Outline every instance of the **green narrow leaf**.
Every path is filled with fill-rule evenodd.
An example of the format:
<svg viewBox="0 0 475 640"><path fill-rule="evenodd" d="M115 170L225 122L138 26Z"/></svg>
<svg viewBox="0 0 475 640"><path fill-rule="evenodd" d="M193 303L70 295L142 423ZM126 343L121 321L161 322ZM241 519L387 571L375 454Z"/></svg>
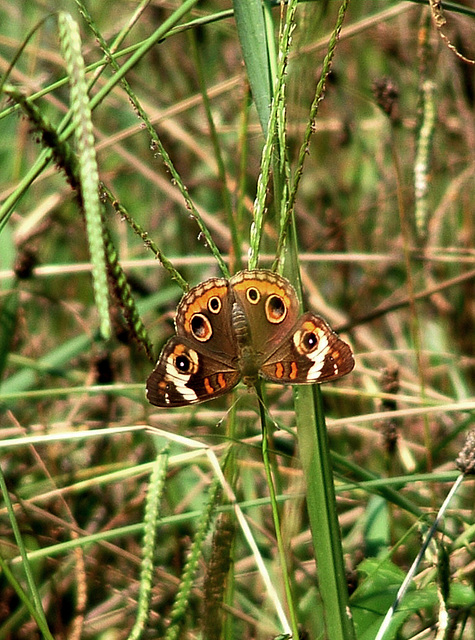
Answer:
<svg viewBox="0 0 475 640"><path fill-rule="evenodd" d="M19 393L29 389L35 385L38 376L42 375L44 371L50 372L56 368L58 375L65 375L68 369L65 365L73 358L89 350L91 343L91 337L87 335L81 334L63 343L58 347L32 363L31 369L24 365L24 368L3 381L1 387L0 402L9 402L1 398L13 393Z"/></svg>
<svg viewBox="0 0 475 640"><path fill-rule="evenodd" d="M326 637L336 640L348 640L356 638L349 607L349 602L341 542L341 534L338 520L328 440L320 388L316 385L309 387L294 387L299 448L300 456L307 487L307 503L313 543L319 579L320 594L324 605L326 633Z"/></svg>
<svg viewBox="0 0 475 640"><path fill-rule="evenodd" d="M44 638L48 640L54 640L49 630L44 611L40 594L35 582L32 569L16 517L12 502L11 502L5 478L0 468L0 491L3 497L6 508L10 521L10 525L23 562L22 563L28 588L28 593L25 593L22 587L16 580L14 575L10 570L8 565L2 560L2 571L6 576L10 578L10 584L16 590L17 594L31 614L38 626Z"/></svg>
<svg viewBox="0 0 475 640"><path fill-rule="evenodd" d="M233 4L237 30L240 44L254 101L256 106L260 123L265 136L267 136L272 96L266 27L261 0L234 0Z"/></svg>
<svg viewBox="0 0 475 640"><path fill-rule="evenodd" d="M258 381L255 386L259 401L259 407L262 431L262 454L263 460L271 502L272 513L282 575L282 580L286 598L286 602L290 618L290 623L293 637L298 637L298 624L296 607L291 587L291 583L286 551L281 529L280 519L274 482L269 454L269 436L267 416L267 411L264 406L264 399L262 393L262 385Z"/></svg>
<svg viewBox="0 0 475 640"><path fill-rule="evenodd" d="M365 547L368 555L373 556L377 556L380 552L385 550L390 543L390 528L388 506L386 499L380 496L373 496L369 499L367 509L364 518L364 535Z"/></svg>

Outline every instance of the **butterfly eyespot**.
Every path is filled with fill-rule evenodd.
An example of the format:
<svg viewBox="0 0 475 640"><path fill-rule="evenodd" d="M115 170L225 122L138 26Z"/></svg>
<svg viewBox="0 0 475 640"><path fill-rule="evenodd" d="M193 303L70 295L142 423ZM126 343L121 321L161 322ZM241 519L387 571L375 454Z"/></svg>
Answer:
<svg viewBox="0 0 475 640"><path fill-rule="evenodd" d="M313 350L318 341L318 339L315 333L311 332L307 332L302 338L302 342L301 343L305 349L309 352Z"/></svg>
<svg viewBox="0 0 475 640"><path fill-rule="evenodd" d="M259 302L260 298L260 294L257 288L253 287L249 287L246 292L246 296L248 300L251 304L256 304Z"/></svg>
<svg viewBox="0 0 475 640"><path fill-rule="evenodd" d="M211 313L216 314L220 312L222 307L222 303L220 298L216 296L214 296L209 299L208 304L208 309Z"/></svg>
<svg viewBox="0 0 475 640"><path fill-rule="evenodd" d="M266 316L268 321L275 324L281 323L285 318L287 314L287 307L285 303L283 298L279 296L274 294L269 297L266 302L265 307Z"/></svg>
<svg viewBox="0 0 475 640"><path fill-rule="evenodd" d="M180 355L176 357L175 361L175 365L179 372L185 374L189 372L192 368L192 362L188 356L186 355Z"/></svg>
<svg viewBox="0 0 475 640"><path fill-rule="evenodd" d="M191 322L191 331L194 337L201 342L205 342L209 340L212 336L213 332L210 321L208 319L205 315L198 313L193 315Z"/></svg>

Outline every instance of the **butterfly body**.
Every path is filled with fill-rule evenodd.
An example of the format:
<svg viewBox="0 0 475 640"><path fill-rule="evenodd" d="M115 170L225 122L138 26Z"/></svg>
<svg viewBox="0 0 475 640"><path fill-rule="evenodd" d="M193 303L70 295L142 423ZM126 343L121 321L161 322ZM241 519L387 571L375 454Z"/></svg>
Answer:
<svg viewBox="0 0 475 640"><path fill-rule="evenodd" d="M352 370L354 362L350 347L333 332L324 320L311 313L299 315L299 305L295 290L285 278L267 270L240 271L228 280L221 278L212 278L191 289L182 299L178 307L175 321L176 333L163 348L155 368L147 382L147 397L152 404L162 407L184 406L217 397L229 391L241 380L250 387L255 383L259 375L273 382L295 384L321 382L337 379Z"/></svg>

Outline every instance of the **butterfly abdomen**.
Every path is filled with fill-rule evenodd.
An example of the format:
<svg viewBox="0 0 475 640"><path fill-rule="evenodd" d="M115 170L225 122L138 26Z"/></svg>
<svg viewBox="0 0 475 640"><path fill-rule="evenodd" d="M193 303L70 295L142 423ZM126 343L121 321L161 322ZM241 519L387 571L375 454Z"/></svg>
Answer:
<svg viewBox="0 0 475 640"><path fill-rule="evenodd" d="M232 325L236 339L238 344L241 348L248 344L249 344L249 331L247 322L246 317L242 308L236 300L232 306Z"/></svg>
<svg viewBox="0 0 475 640"><path fill-rule="evenodd" d="M252 386L257 379L259 366L256 360L256 351L251 346L251 340L248 323L245 313L239 302L235 301L232 307L232 324L238 347L239 355L238 361L243 382L248 386Z"/></svg>

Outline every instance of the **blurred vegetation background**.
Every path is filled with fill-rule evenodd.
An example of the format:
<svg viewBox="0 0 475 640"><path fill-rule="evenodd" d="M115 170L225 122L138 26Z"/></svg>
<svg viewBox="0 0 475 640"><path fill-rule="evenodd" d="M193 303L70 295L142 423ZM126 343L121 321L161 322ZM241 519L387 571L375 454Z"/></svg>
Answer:
<svg viewBox="0 0 475 640"><path fill-rule="evenodd" d="M352 344L358 366L348 377L323 389L332 452L343 545L358 638L372 638L420 544L420 537L458 474L454 463L473 421L475 368L474 111L474 3L444 5L446 24L437 24L426 3L361 0L350 3L312 136L295 207L295 221L306 307L322 315ZM36 124L5 94L0 107L0 416L1 466L19 527L53 638L127 638L136 618L145 497L151 462L166 441L142 430L119 430L148 424L214 447L218 459L224 452L227 411L237 411L239 431L234 448L239 479L236 492L254 526L255 539L277 586L280 578L259 443L256 397L240 388L235 395L191 410L159 411L147 404L143 389L152 364L130 329L117 299L112 305L113 340L100 340L85 224L76 193L55 161L41 163L42 146ZM240 263L232 249L232 232L238 236L245 265L264 138L251 95L231 3L198 2L128 71L126 78L165 147L213 239L232 270ZM100 179L132 219L139 224L191 286L220 273L210 249L123 88L118 82L92 112ZM185 562L214 472L206 458L195 461L179 457L187 448L171 443L153 571L150 613L143 637L212 638L207 622L206 569L213 542L207 536L183 615L170 632L170 620ZM437 552L425 560L412 595L390 637L435 637L443 608L450 608L448 638L474 637L474 482L467 479L452 505ZM42 1L0 3L0 71L57 130L71 103L55 13ZM275 436L277 484L302 637L325 637L296 440L291 389L267 386L270 414L281 428ZM105 223L156 353L173 331L172 318L182 292L123 216L105 201ZM287 75L288 156L294 167L340 3L308 1L298 6ZM233 561L218 638L277 638L280 629L243 534L237 530L229 553ZM96 29L109 44L124 29L116 60L120 66L181 6L178 2L129 3L118 0L87 5ZM37 626L4 571L0 575L0 638L40 638ZM54 8L69 11L79 25L88 81L96 74L103 56L96 37L76 4L63 0ZM24 579L10 513L0 500L0 554L21 583ZM259 266L270 267L280 231L270 192ZM200 73L206 88L224 169L221 174L204 105ZM107 65L90 91L93 97L115 74ZM266 5L277 39L281 8ZM103 430L98 437L75 439L71 434ZM224 214L227 196L232 202L233 224ZM384 493L390 486L402 497L398 504ZM32 444L26 437L62 437ZM386 583L376 570L384 564Z"/></svg>

